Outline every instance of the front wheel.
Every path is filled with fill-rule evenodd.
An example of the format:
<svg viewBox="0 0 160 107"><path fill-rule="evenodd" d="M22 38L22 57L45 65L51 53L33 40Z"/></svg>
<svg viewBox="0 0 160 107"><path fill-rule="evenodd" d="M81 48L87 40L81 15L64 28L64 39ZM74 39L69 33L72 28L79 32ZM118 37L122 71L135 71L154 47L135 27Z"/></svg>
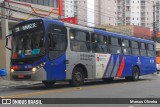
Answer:
<svg viewBox="0 0 160 107"><path fill-rule="evenodd" d="M42 81L42 82L46 87L50 88L54 86L55 82L56 81Z"/></svg>
<svg viewBox="0 0 160 107"><path fill-rule="evenodd" d="M84 81L84 77L83 70L79 67L75 67L77 68L74 68L72 75L72 80L70 82L71 85L74 86L79 86L83 85Z"/></svg>

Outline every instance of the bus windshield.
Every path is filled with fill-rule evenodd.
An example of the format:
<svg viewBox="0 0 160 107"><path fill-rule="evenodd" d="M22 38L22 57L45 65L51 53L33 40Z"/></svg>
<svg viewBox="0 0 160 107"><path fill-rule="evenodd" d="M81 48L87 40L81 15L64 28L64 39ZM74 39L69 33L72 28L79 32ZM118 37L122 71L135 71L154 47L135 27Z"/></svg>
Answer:
<svg viewBox="0 0 160 107"><path fill-rule="evenodd" d="M24 32L22 28L22 31L18 31L18 33L13 34L12 45L12 59L17 59L26 58L35 57L40 55L44 55L44 33L43 28L44 27L40 26L36 28L33 29L29 28L31 29L24 28L28 30L24 30ZM23 25L21 28L25 26L25 27L29 25Z"/></svg>

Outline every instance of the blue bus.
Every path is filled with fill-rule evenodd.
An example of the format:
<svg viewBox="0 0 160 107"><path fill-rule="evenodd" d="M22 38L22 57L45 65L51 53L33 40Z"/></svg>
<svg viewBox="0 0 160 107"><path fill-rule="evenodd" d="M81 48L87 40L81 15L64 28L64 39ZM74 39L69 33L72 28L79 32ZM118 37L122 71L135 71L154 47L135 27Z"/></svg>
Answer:
<svg viewBox="0 0 160 107"><path fill-rule="evenodd" d="M60 20L44 19L34 19L25 21L19 23L13 27L11 35L7 36L6 41L6 47L11 49L11 71L10 69L11 76L11 80L26 80L41 81L47 86L51 86L57 81L68 81L74 86L82 86L85 80L96 79L102 79L105 81L112 80L116 77L124 77L129 80L138 80L141 75L151 74L156 72L156 57L155 44L153 41L120 34L97 29L93 28L85 27L79 25L75 25L59 21ZM9 43L12 47L10 48L8 47Z"/></svg>

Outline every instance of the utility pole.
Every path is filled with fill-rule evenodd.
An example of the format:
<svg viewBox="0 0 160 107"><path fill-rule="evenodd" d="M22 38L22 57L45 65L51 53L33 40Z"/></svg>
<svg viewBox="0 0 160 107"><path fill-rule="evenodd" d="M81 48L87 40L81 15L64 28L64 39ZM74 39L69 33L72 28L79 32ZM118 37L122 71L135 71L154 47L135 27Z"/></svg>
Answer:
<svg viewBox="0 0 160 107"><path fill-rule="evenodd" d="M1 25L2 35L2 39L0 40L1 44L0 48L1 52L0 55L1 53L0 57L1 61L0 63L0 67L6 69L8 74L7 78L8 76L9 78L10 64L10 54L11 56L9 49L8 51L5 47L5 39L8 34L9 34L8 19L7 20L8 13L6 9L2 7L6 7L6 2L4 1L5 2L1 3L2 8L1 9L2 16L1 21Z"/></svg>
<svg viewBox="0 0 160 107"><path fill-rule="evenodd" d="M7 16L7 10L4 8L1 8L2 18L1 17L1 22L2 36L3 41L8 34L8 20L6 16ZM4 2L0 5L2 5L2 7L5 7L5 2Z"/></svg>
<svg viewBox="0 0 160 107"><path fill-rule="evenodd" d="M155 15L156 11L156 5L154 3L153 8L153 39L156 43L156 19Z"/></svg>
<svg viewBox="0 0 160 107"><path fill-rule="evenodd" d="M99 14L98 12L99 21L99 25L103 24L101 22L101 0L98 0L98 6Z"/></svg>

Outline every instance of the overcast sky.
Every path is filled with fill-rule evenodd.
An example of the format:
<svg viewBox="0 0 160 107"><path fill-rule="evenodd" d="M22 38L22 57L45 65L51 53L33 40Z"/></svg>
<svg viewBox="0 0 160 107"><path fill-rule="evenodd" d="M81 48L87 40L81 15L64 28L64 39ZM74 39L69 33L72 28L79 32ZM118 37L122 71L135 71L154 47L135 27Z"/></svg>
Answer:
<svg viewBox="0 0 160 107"><path fill-rule="evenodd" d="M94 12L94 0L87 0L87 18L88 26L94 27L95 26L94 23L95 23L94 20L94 15L95 17Z"/></svg>

